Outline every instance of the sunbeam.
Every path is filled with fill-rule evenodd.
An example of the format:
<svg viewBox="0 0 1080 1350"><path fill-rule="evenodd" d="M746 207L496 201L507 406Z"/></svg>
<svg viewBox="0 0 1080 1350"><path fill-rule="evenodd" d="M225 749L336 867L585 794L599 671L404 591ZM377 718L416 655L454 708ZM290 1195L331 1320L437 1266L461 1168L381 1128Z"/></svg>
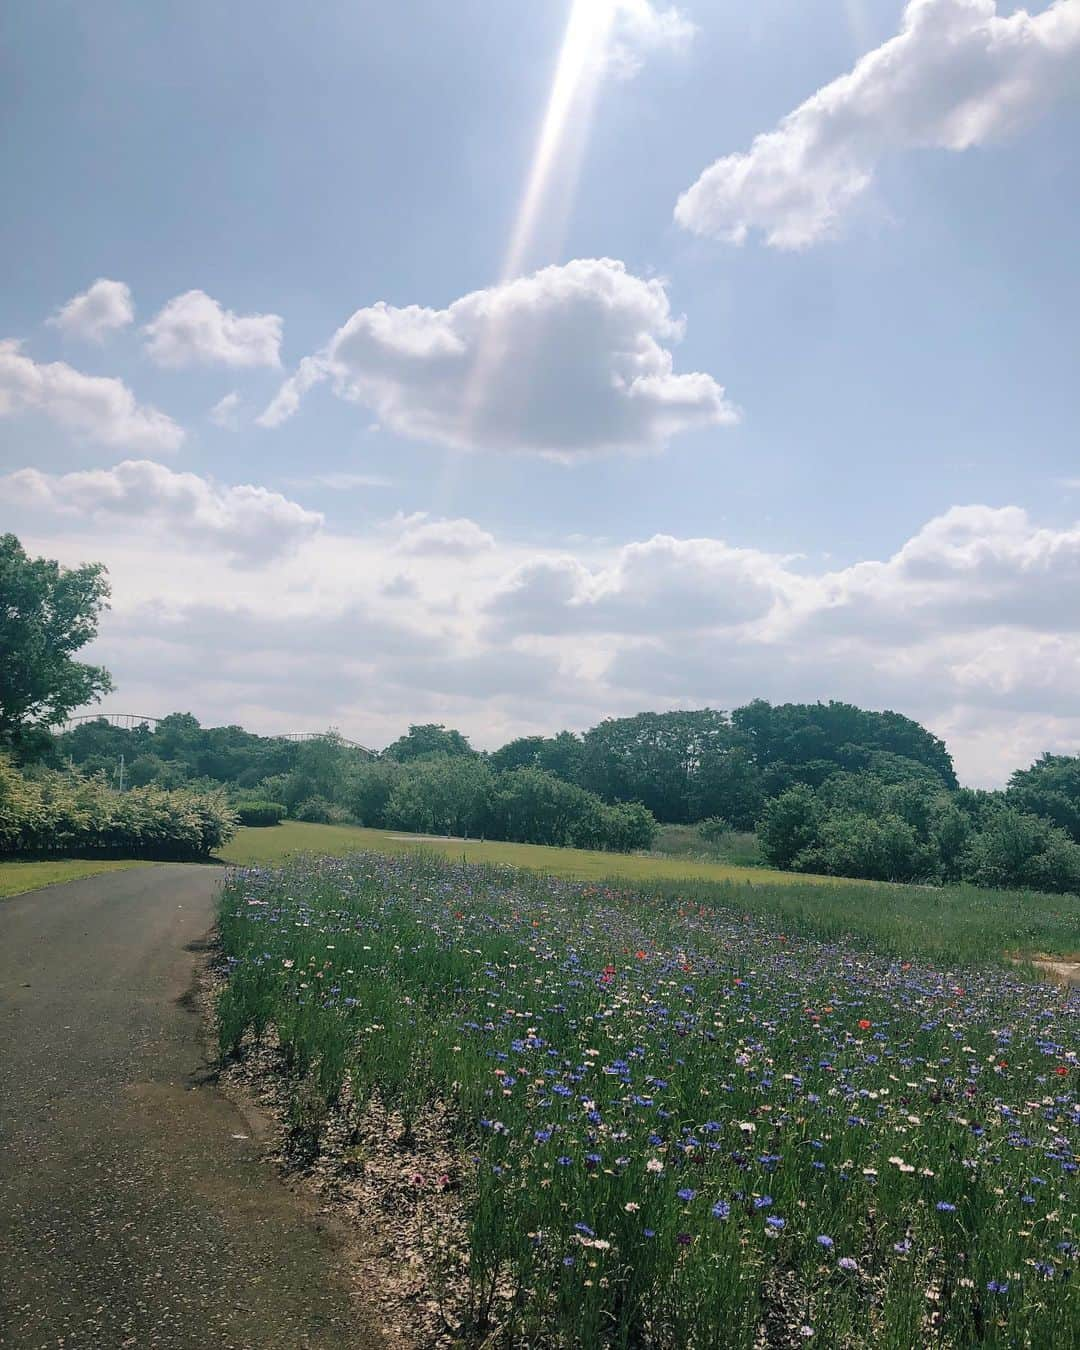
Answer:
<svg viewBox="0 0 1080 1350"><path fill-rule="evenodd" d="M557 261L576 188L609 43L621 0L573 0L541 129L499 278L500 285L512 280L532 266ZM503 338L497 317L489 319L463 394L466 422L475 422L497 365ZM440 495L445 500L449 493L453 471L448 460L443 472ZM544 260L537 257L541 233L544 241Z"/></svg>

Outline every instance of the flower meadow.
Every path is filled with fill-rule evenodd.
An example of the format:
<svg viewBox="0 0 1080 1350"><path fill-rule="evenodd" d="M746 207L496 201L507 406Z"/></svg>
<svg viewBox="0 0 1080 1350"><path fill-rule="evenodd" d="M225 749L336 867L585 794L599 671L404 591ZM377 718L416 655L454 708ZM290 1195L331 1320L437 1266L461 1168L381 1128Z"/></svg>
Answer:
<svg viewBox="0 0 1080 1350"><path fill-rule="evenodd" d="M468 1285L461 1339L483 1344L658 1347L1080 1345L1076 1137L1080 1119L1075 1031L1080 999L998 964L948 970L786 931L702 898L572 883L541 875L453 863L424 854L297 860L280 869L232 872L223 893L219 928L229 972L217 1010L223 1051L237 1053L272 1030L289 1064L294 1126L318 1135L326 1110L360 1112L374 1099L397 1116L406 1145L414 1122L436 1104L447 1113L462 1166Z"/></svg>

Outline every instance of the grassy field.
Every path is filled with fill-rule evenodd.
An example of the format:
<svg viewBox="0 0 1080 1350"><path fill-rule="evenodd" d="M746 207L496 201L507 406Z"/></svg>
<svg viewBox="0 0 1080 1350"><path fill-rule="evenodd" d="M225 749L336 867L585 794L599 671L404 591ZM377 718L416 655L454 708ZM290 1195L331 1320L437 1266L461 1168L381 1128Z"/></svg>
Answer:
<svg viewBox="0 0 1080 1350"><path fill-rule="evenodd" d="M145 865L139 862L110 860L100 861L72 860L0 862L0 899L36 890L46 886L72 881L106 872Z"/></svg>
<svg viewBox="0 0 1080 1350"><path fill-rule="evenodd" d="M867 943L883 953L956 963L1008 960L1043 954L1069 958L1080 952L1080 908L1075 897L986 890L965 886L944 887L906 886L811 876L717 862L572 850L520 844L426 839L377 830L289 822L269 829L242 829L220 856L237 865L276 865L304 853L340 858L362 850L394 855L424 850L452 860L520 868L572 880L587 881L678 897L701 908L726 909L781 925L788 931L827 940L847 939Z"/></svg>
<svg viewBox="0 0 1080 1350"><path fill-rule="evenodd" d="M905 1350L917 1345L1052 1348L1080 1343L1080 1280L1077 1276L1077 1158L1070 1142L1078 1064L1073 1025L1080 995L1069 998L996 963L951 968L845 941L807 936L742 902L776 892L861 913L905 888L770 886L617 887L453 862L409 848L392 854L302 858L282 868L236 873L223 894L220 925L231 972L219 1005L222 1050L242 1054L272 1026L290 1087L292 1136L317 1147L335 1110L341 1137L367 1150L389 1148L385 1109L410 1150L407 1187L398 1161L382 1205L418 1216L422 1232L457 1236L405 1253L460 1328L459 1344L752 1350L759 1345ZM412 1128L437 1102L451 1156L425 1157ZM911 915L912 946L925 947L942 923L929 906ZM942 911L954 922L964 895L954 892Z"/></svg>
<svg viewBox="0 0 1080 1350"><path fill-rule="evenodd" d="M837 884L835 879L805 876L757 867L742 867L724 862L698 861L678 856L658 857L489 841L467 841L405 835L397 832L346 826L317 825L289 821L272 828L240 828L235 839L217 854L228 862L243 865L280 862L289 855L308 852L337 857L364 849L393 854L421 847L453 860L524 868L574 880L622 880L639 884L667 879L764 884L770 882L788 885Z"/></svg>

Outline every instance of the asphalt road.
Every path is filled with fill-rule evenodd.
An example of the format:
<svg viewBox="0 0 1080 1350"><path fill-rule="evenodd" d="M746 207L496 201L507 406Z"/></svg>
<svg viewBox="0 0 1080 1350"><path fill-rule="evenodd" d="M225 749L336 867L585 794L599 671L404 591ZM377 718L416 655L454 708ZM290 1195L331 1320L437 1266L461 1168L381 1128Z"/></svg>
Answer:
<svg viewBox="0 0 1080 1350"><path fill-rule="evenodd" d="M341 1277L334 1240L261 1160L244 1118L210 1083L198 1019L189 996L222 873L216 867L168 865L112 873L0 901L0 1345L11 1350L120 1350L129 1347L324 1350L378 1346L380 1338L365 1327Z"/></svg>

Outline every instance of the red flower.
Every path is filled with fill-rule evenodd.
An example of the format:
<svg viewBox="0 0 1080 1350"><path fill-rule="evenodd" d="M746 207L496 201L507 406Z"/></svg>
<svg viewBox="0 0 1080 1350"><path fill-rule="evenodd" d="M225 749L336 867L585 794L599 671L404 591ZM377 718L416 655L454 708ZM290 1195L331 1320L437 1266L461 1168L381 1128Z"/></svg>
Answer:
<svg viewBox="0 0 1080 1350"><path fill-rule="evenodd" d="M1069 1071L1066 1065L1056 1066L1055 1073L1060 1076L1066 1076Z"/></svg>
<svg viewBox="0 0 1080 1350"><path fill-rule="evenodd" d="M858 1020L858 1027L862 1030L867 1030L871 1028L872 1024L870 1020L864 1018Z"/></svg>

